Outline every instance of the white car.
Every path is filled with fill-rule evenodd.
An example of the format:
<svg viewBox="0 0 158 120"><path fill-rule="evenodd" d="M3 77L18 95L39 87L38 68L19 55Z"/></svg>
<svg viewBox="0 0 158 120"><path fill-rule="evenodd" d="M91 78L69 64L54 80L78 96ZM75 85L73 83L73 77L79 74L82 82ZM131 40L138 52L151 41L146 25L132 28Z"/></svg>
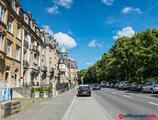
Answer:
<svg viewBox="0 0 158 120"><path fill-rule="evenodd" d="M143 92L151 92L153 94L157 92L158 92L158 82L153 81L149 81L151 82L147 82L144 86L143 84L142 91Z"/></svg>

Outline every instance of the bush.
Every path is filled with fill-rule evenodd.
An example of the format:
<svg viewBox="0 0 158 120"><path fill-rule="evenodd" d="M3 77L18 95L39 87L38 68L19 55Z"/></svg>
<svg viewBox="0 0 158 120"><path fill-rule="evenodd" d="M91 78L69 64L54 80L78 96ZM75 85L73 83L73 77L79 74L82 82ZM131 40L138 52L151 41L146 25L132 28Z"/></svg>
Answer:
<svg viewBox="0 0 158 120"><path fill-rule="evenodd" d="M34 93L35 92L34 88L31 88L31 93Z"/></svg>
<svg viewBox="0 0 158 120"><path fill-rule="evenodd" d="M52 93L52 86L49 86L47 89L48 94L49 93Z"/></svg>
<svg viewBox="0 0 158 120"><path fill-rule="evenodd" d="M44 91L43 87L41 87L39 92L42 93L44 93Z"/></svg>

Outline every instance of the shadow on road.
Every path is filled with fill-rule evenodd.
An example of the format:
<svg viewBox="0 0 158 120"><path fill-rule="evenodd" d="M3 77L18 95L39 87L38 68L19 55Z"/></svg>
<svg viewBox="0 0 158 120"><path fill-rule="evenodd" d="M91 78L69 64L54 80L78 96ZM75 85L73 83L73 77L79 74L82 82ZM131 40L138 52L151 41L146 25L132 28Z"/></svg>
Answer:
<svg viewBox="0 0 158 120"><path fill-rule="evenodd" d="M151 97L155 97L158 98L158 94L155 94L151 95Z"/></svg>

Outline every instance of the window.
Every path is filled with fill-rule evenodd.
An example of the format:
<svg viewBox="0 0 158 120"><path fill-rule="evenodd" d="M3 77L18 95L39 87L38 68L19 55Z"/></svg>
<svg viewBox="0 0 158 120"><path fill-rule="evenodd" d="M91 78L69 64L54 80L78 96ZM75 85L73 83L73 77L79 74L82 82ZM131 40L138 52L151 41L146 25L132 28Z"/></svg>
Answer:
<svg viewBox="0 0 158 120"><path fill-rule="evenodd" d="M12 42L9 40L7 40L6 52L8 56L11 56L11 54Z"/></svg>
<svg viewBox="0 0 158 120"><path fill-rule="evenodd" d="M0 3L0 21L4 22L5 14L5 10L4 5L3 7Z"/></svg>
<svg viewBox="0 0 158 120"><path fill-rule="evenodd" d="M20 60L20 47L18 46L16 46L16 59L19 60Z"/></svg>
<svg viewBox="0 0 158 120"><path fill-rule="evenodd" d="M7 27L8 31L12 33L13 31L13 20L10 16L7 23Z"/></svg>
<svg viewBox="0 0 158 120"><path fill-rule="evenodd" d="M17 86L17 74L15 74L14 81L14 86Z"/></svg>
<svg viewBox="0 0 158 120"><path fill-rule="evenodd" d="M25 51L24 54L24 60L28 61L27 60L27 51Z"/></svg>
<svg viewBox="0 0 158 120"><path fill-rule="evenodd" d="M29 21L27 20L29 20L27 16L25 14L24 16L24 21L28 24Z"/></svg>
<svg viewBox="0 0 158 120"><path fill-rule="evenodd" d="M13 0L12 3L12 8L19 16L19 7L16 3L15 0Z"/></svg>
<svg viewBox="0 0 158 120"><path fill-rule="evenodd" d="M5 83L8 83L9 81L9 73L10 72L6 71L5 76Z"/></svg>
<svg viewBox="0 0 158 120"><path fill-rule="evenodd" d="M17 27L17 36L20 40L21 36L21 28L19 24Z"/></svg>

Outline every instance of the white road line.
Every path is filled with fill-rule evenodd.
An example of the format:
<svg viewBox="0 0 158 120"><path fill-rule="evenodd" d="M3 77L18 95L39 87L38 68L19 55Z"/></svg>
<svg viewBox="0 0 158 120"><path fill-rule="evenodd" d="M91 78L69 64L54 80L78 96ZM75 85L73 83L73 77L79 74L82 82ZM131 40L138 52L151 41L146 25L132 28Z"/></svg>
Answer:
<svg viewBox="0 0 158 120"><path fill-rule="evenodd" d="M158 106L158 103L150 102L147 103Z"/></svg>
<svg viewBox="0 0 158 120"><path fill-rule="evenodd" d="M126 95L122 95L127 98L132 99L133 97Z"/></svg>

